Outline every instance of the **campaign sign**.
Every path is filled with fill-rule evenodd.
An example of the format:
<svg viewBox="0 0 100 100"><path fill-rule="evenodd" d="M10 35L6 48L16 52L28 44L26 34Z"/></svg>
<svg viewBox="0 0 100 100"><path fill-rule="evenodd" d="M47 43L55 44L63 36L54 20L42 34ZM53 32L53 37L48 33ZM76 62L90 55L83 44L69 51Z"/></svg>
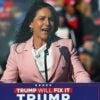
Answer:
<svg viewBox="0 0 100 100"><path fill-rule="evenodd" d="M92 84L86 83L80 83L82 84L76 83L34 83L28 84L30 83L26 83L22 84L0 84L0 100L100 100L100 83L90 83Z"/></svg>

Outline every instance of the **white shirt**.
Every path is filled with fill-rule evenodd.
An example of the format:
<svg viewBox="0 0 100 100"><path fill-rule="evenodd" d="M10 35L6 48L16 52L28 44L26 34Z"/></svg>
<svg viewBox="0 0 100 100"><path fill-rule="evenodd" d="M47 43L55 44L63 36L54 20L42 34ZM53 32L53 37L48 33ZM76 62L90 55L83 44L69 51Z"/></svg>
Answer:
<svg viewBox="0 0 100 100"><path fill-rule="evenodd" d="M38 49L36 49L32 48L32 54L35 60L36 64L38 68L41 73L41 74L45 80L45 72L44 59L44 52L46 48L46 44L44 45ZM52 65L52 57L51 46L48 51L49 53L49 55L47 55L47 65L48 75L49 77L51 67Z"/></svg>
<svg viewBox="0 0 100 100"><path fill-rule="evenodd" d="M61 27L59 27L56 33L56 36L63 38L69 38L69 29L65 27L59 28Z"/></svg>

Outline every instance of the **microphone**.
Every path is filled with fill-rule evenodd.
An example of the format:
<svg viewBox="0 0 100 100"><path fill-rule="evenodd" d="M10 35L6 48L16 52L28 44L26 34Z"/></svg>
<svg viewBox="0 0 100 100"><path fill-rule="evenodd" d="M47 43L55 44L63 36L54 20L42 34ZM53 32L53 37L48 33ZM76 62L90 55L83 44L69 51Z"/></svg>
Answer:
<svg viewBox="0 0 100 100"><path fill-rule="evenodd" d="M50 47L52 40L52 34L51 34L49 35L48 36L47 41L46 50L44 52L44 60L45 70L45 74L46 82L49 82L48 78L48 74L47 71L48 73L47 66L47 55L49 55L48 50Z"/></svg>
<svg viewBox="0 0 100 100"><path fill-rule="evenodd" d="M53 35L51 33L49 36L48 34L47 41L46 49L47 51L50 47L52 41Z"/></svg>

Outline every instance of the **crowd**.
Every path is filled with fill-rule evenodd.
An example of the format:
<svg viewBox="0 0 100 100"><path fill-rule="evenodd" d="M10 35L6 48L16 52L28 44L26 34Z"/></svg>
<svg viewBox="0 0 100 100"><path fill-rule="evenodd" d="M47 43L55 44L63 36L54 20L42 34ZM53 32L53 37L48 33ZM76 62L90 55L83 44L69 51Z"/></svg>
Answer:
<svg viewBox="0 0 100 100"><path fill-rule="evenodd" d="M99 15L99 11L98 11L95 13L93 12L94 8L94 6L92 6L94 0L43 0L41 1L46 2L54 6L55 10L56 10L59 17L59 27L56 33L57 36L63 38L68 38L72 39L75 47L79 52L79 57L86 71L90 74L91 78L94 82L100 82L100 60L99 62L100 54L100 28L99 30L100 24L100 18L94 16ZM32 2L35 2L35 0L5 0L1 0L0 3L0 78L5 68L6 63L9 53L9 49L12 44L13 44L17 34L19 28L21 23L24 18L24 16L27 12L27 11L30 6ZM37 2L38 1L40 0L36 0Z"/></svg>

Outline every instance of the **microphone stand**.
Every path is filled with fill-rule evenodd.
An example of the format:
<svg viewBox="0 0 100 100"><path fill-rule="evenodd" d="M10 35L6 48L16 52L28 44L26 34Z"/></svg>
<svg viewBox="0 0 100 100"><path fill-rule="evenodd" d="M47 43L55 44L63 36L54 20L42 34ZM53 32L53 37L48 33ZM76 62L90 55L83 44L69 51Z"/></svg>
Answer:
<svg viewBox="0 0 100 100"><path fill-rule="evenodd" d="M48 50L50 48L51 42L51 37L53 36L48 36L47 42L46 49L44 52L44 60L45 70L45 74L46 82L49 82L48 77L47 62L47 55L49 55Z"/></svg>
<svg viewBox="0 0 100 100"><path fill-rule="evenodd" d="M44 60L45 70L45 74L46 82L48 82L48 78L47 65L47 61L48 49L47 49L43 52L45 53L44 56Z"/></svg>

